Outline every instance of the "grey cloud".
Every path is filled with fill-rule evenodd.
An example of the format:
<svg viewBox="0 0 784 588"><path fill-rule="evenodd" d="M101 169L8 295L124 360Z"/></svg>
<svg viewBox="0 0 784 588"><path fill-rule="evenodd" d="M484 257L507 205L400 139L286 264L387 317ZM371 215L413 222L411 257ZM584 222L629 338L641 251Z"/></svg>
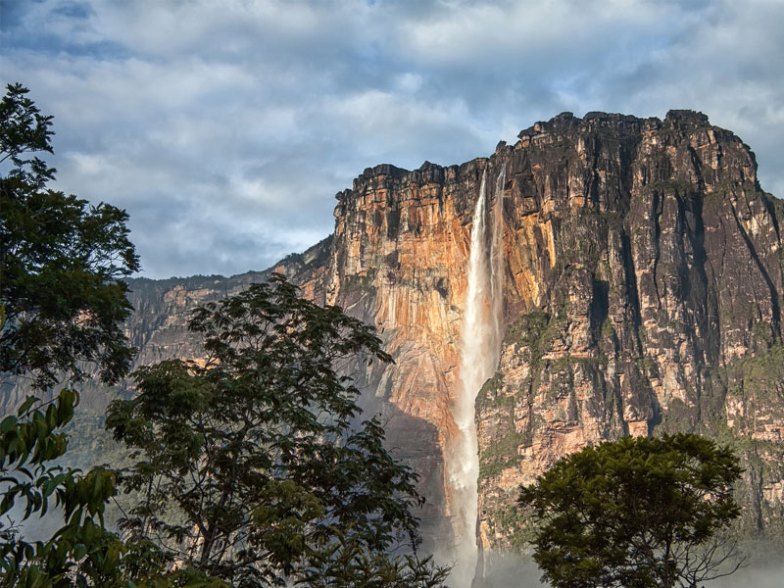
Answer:
<svg viewBox="0 0 784 588"><path fill-rule="evenodd" d="M611 109L658 115L668 108L691 108L704 111L714 124L731 129L741 136L757 153L763 187L784 196L784 153L781 148L780 137L784 136L784 62L778 57L784 54L784 40L778 32L780 23L784 18L784 4L759 1L744 3L725 1L710 4L703 14L707 17L700 25L683 31L673 45L642 62L637 69L626 75L596 80L593 84L594 105L610 105Z"/></svg>
<svg viewBox="0 0 784 588"><path fill-rule="evenodd" d="M784 125L784 66L774 57L784 53L784 40L778 32L783 6L773 2L735 2L562 1L543 3L460 1L220 2L125 2L44 0L15 7L0 33L11 58L0 63L2 77L27 83L43 110L55 115L58 184L68 191L128 208L146 275L240 272L264 267L287 252L309 246L332 230L333 193L349 186L353 177L366 167L387 161L410 169L428 160L449 165L489 153L499 139L512 139L520 129L562 111L606 110L661 116L671 107L693 107L709 113L713 122L737 131L757 152L764 187L784 194L784 151L779 147Z"/></svg>

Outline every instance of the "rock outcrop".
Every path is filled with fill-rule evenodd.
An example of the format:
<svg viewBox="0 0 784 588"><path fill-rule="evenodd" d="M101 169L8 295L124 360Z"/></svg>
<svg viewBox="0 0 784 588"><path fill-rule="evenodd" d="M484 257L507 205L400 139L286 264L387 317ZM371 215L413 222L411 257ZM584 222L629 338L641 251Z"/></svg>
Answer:
<svg viewBox="0 0 784 588"><path fill-rule="evenodd" d="M458 388L460 338L466 287L472 211L484 169L493 178L505 167L503 198L504 337L497 373L482 389L476 403L480 461L480 541L486 549L508 548L519 541L514 503L519 485L531 482L560 457L586 445L625 435L647 435L670 431L696 431L736 446L746 469L743 493L745 530L752 536L781 533L784 508L784 348L782 341L784 258L780 225L784 219L784 204L759 188L753 152L733 133L710 125L704 114L672 110L663 120L597 113L578 118L566 113L522 131L515 145L500 144L493 155L449 168L427 163L411 172L386 164L365 170L337 199L334 235L302 255L289 257L276 267L301 284L308 295L320 303L334 304L376 326L396 364L349 367L366 394L364 405L385 415L390 444L420 472L430 506L423 516L430 536L446 536L451 505L444 479L444 455L456 433L450 407ZM166 357L199 354L184 330L187 312L199 302L224 296L266 275L253 273L228 279L212 277L132 282L134 315L127 328L144 364Z"/></svg>

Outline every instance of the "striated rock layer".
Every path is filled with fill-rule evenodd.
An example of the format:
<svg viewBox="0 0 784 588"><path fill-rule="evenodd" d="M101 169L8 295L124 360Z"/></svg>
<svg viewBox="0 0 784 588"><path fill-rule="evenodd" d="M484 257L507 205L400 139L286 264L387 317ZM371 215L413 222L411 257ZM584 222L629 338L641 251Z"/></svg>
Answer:
<svg viewBox="0 0 784 588"><path fill-rule="evenodd" d="M320 303L339 304L349 313L375 325L396 363L388 366L358 364L348 368L366 391L364 405L385 415L390 444L420 472L430 507L423 514L426 529L437 545L447 544L452 505L444 479L444 456L457 432L450 408L459 389L459 349L466 291L471 219L483 171L494 179L505 165L502 210L504 336L496 375L483 386L476 403L480 459L478 536L484 550L513 547L519 541L514 503L519 485L529 483L563 455L604 439L672 431L697 431L735 445L745 466L744 523L748 535L775 536L784 530L784 347L782 341L784 258L780 225L784 218L784 204L759 188L753 152L731 132L711 126L704 114L673 110L662 120L592 112L581 119L566 113L522 131L515 145L500 144L492 156L446 168L428 163L411 172L387 164L366 170L337 199L334 235L300 256L290 256L276 268L302 284L307 294ZM188 311L201 301L221 297L265 276L262 272L227 279L214 277L132 282L136 311L127 328L144 364L174 355L194 356L200 353L183 331Z"/></svg>

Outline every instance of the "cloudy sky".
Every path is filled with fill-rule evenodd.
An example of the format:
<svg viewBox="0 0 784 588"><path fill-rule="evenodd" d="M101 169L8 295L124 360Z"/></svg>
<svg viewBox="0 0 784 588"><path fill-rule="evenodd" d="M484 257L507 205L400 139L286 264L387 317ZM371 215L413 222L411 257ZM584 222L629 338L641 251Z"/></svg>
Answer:
<svg viewBox="0 0 784 588"><path fill-rule="evenodd" d="M784 0L531 0L346 0L302 2L287 0L0 0L0 81L24 83L41 109L55 117L58 188L126 208L146 277L233 272L265 268L289 252L300 251L332 232L334 195L366 167L385 162L413 169L426 160L446 165L490 154L499 140L513 141L519 130L568 109L579 116L597 110L661 117L672 107L705 111L713 123L736 131L757 153L763 188L784 197Z"/></svg>

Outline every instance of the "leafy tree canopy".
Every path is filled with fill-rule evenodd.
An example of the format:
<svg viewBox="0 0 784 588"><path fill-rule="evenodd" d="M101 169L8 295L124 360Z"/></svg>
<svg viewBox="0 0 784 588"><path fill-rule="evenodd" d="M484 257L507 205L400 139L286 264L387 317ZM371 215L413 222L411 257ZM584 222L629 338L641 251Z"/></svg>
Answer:
<svg viewBox="0 0 784 588"><path fill-rule="evenodd" d="M122 278L139 268L125 225L126 213L106 204L91 207L86 201L45 188L56 172L34 153L52 153L52 117L41 114L22 85L12 83L0 103L0 315L0 385L14 378L29 378L41 392L65 380L78 381L83 375L83 362L96 363L105 381L113 381L127 372L132 352L120 328L130 310ZM62 428L70 421L79 398L76 391L67 387L44 402L30 396L15 413L0 419L0 585L45 588L49 586L128 586L125 577L144 575L149 568L150 557L134 559L117 536L104 530L103 517L106 501L115 493L116 474L98 467L87 474L51 463L65 454L68 442ZM19 521L46 516L61 518L62 524L50 539L30 542L20 535Z"/></svg>
<svg viewBox="0 0 784 588"><path fill-rule="evenodd" d="M137 371L138 396L111 404L106 426L134 450L140 461L125 474L125 488L141 497L122 524L129 538L154 540L169 558L183 568L197 570L236 586L290 585L363 587L378 586L422 587L439 585L445 574L414 555L419 539L412 509L422 502L415 489L416 475L385 451L383 429L376 418L359 423L358 389L337 370L350 360L391 361L371 329L334 307L320 307L302 298L298 289L277 274L269 283L256 284L234 296L197 308L189 324L190 330L203 336L206 361L168 361ZM388 555L401 547L408 550L409 557Z"/></svg>
<svg viewBox="0 0 784 588"><path fill-rule="evenodd" d="M557 588L606 587L697 587L699 583L736 571L741 562L733 540L722 534L739 514L739 507L733 497L733 486L742 473L737 459L729 449L717 446L713 441L690 433L658 438L629 437L585 449L562 459L532 485L522 488L520 502L534 520L534 558L544 572L543 578Z"/></svg>
<svg viewBox="0 0 784 588"><path fill-rule="evenodd" d="M37 156L26 157L35 152L51 153L52 117L43 115L28 96L28 89L13 83L0 103L0 165L11 168L0 177L0 371L5 375L32 377L38 388L51 387L63 376L79 381L83 375L83 362L94 362L106 382L113 382L127 371L133 353L120 328L132 309L126 299L127 285L120 279L138 270L138 259L128 238L127 213L104 202L94 206L79 198L46 188L46 183L54 178L55 171Z"/></svg>

